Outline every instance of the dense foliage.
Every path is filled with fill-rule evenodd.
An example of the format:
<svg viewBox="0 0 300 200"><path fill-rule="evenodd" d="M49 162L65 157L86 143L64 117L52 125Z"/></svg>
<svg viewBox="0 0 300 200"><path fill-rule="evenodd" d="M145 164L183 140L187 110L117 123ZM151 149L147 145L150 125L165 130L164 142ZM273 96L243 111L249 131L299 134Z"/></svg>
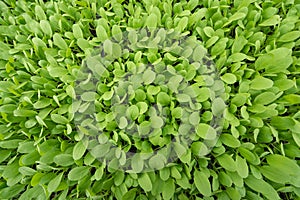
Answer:
<svg viewBox="0 0 300 200"><path fill-rule="evenodd" d="M233 0L176 1L168 0L114 0L50 1L0 0L0 173L0 199L122 199L126 200L141 199L273 199L300 199L300 76L300 0L294 0Z"/></svg>

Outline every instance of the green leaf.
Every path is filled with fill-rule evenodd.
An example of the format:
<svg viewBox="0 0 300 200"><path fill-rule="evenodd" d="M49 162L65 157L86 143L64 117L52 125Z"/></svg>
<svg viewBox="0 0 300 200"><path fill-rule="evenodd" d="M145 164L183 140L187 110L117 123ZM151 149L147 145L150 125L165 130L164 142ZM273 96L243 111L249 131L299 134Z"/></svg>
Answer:
<svg viewBox="0 0 300 200"><path fill-rule="evenodd" d="M31 186L35 186L39 184L41 180L41 178L46 174L39 172L37 172L32 178L30 182Z"/></svg>
<svg viewBox="0 0 300 200"><path fill-rule="evenodd" d="M141 102L145 101L146 97L146 92L145 94L144 90L140 89L137 89L135 92L135 99L140 102Z"/></svg>
<svg viewBox="0 0 300 200"><path fill-rule="evenodd" d="M170 177L170 169L168 167L164 167L166 168L163 168L160 170L159 171L160 178L164 181L167 181Z"/></svg>
<svg viewBox="0 0 300 200"><path fill-rule="evenodd" d="M52 29L50 24L49 21L45 20L41 20L40 22L40 26L43 32L47 35L51 37L52 35Z"/></svg>
<svg viewBox="0 0 300 200"><path fill-rule="evenodd" d="M101 96L103 100L107 101L112 99L113 95L114 95L114 91L112 89L111 91L107 91Z"/></svg>
<svg viewBox="0 0 300 200"><path fill-rule="evenodd" d="M63 175L63 173L61 173L54 178L48 183L48 187L47 188L49 193L55 192L59 185L60 185Z"/></svg>
<svg viewBox="0 0 300 200"><path fill-rule="evenodd" d="M241 199L241 195L239 191L237 190L239 189L232 188L228 188L227 187L226 192L230 198L231 199Z"/></svg>
<svg viewBox="0 0 300 200"><path fill-rule="evenodd" d="M114 176L114 184L117 186L119 186L123 183L125 176L124 172L120 171L117 171L115 175Z"/></svg>
<svg viewBox="0 0 300 200"><path fill-rule="evenodd" d="M248 42L246 38L243 36L238 36L234 41L234 42L232 46L232 53L237 53L241 51Z"/></svg>
<svg viewBox="0 0 300 200"><path fill-rule="evenodd" d="M91 153L95 158L99 158L103 157L109 152L111 148L111 144L109 143L104 143L106 144L102 144L95 146L92 150L91 148Z"/></svg>
<svg viewBox="0 0 300 200"><path fill-rule="evenodd" d="M300 95L294 94L290 94L286 95L282 98L285 100L288 102L290 102L288 103L292 105L299 104L300 102Z"/></svg>
<svg viewBox="0 0 300 200"><path fill-rule="evenodd" d="M128 122L126 118L127 117L122 116L120 119L119 124L118 125L120 129L124 129L128 126Z"/></svg>
<svg viewBox="0 0 300 200"><path fill-rule="evenodd" d="M132 120L136 120L138 118L139 114L140 114L139 109L136 105L133 105L129 107L126 112L127 112L127 114Z"/></svg>
<svg viewBox="0 0 300 200"><path fill-rule="evenodd" d="M271 119L271 125L276 128L280 130L287 130L291 128L295 125L295 123L291 117L284 117L276 116Z"/></svg>
<svg viewBox="0 0 300 200"><path fill-rule="evenodd" d="M276 166L263 166L259 169L263 176L272 181L276 183L285 184L290 184L291 180L291 177L290 179L289 174L284 171L281 171L276 168Z"/></svg>
<svg viewBox="0 0 300 200"><path fill-rule="evenodd" d="M40 20L43 20L47 19L47 16L46 16L44 11L41 6L37 5L35 7L35 13L36 17Z"/></svg>
<svg viewBox="0 0 300 200"><path fill-rule="evenodd" d="M87 49L92 48L92 46L89 42L89 41L83 38L78 38L77 43L78 46L84 51L89 50Z"/></svg>
<svg viewBox="0 0 300 200"><path fill-rule="evenodd" d="M23 166L18 169L18 170L22 175L27 176L33 176L36 172L37 171L29 167Z"/></svg>
<svg viewBox="0 0 300 200"><path fill-rule="evenodd" d="M150 70L146 70L143 74L143 80L146 85L148 84L152 84L150 83L154 82L156 75L154 71L153 73L153 71L149 69Z"/></svg>
<svg viewBox="0 0 300 200"><path fill-rule="evenodd" d="M258 179L251 175L249 175L245 180L246 185L251 188L251 189L264 195L267 199L274 200L276 199L277 200L281 199L278 195L275 189L269 184L263 180L262 179Z"/></svg>
<svg viewBox="0 0 300 200"><path fill-rule="evenodd" d="M260 94L254 99L254 103L265 105L269 104L276 100L277 98L277 96L272 92L265 92Z"/></svg>
<svg viewBox="0 0 300 200"><path fill-rule="evenodd" d="M33 151L30 153L25 155L20 159L20 163L22 163L24 165L29 165L27 166L35 164L37 160L38 161L40 159L40 155L37 151Z"/></svg>
<svg viewBox="0 0 300 200"><path fill-rule="evenodd" d="M129 30L128 33L128 40L129 40L131 44L135 44L137 41L137 36L138 38L136 31L132 30Z"/></svg>
<svg viewBox="0 0 300 200"><path fill-rule="evenodd" d="M55 33L53 36L53 41L54 45L55 45L61 49L66 50L68 49L68 46L64 39L63 39L59 33Z"/></svg>
<svg viewBox="0 0 300 200"><path fill-rule="evenodd" d="M189 117L189 123L195 126L199 124L200 120L200 116L199 112L193 112ZM182 113L181 109L180 111L181 111L179 116L176 118L181 118Z"/></svg>
<svg viewBox="0 0 300 200"><path fill-rule="evenodd" d="M32 117L38 114L37 113L37 112L32 110L20 109L16 110L14 110L14 116L19 117Z"/></svg>
<svg viewBox="0 0 300 200"><path fill-rule="evenodd" d="M229 56L227 61L230 62L240 62L247 58L247 55L242 53L235 53Z"/></svg>
<svg viewBox="0 0 300 200"><path fill-rule="evenodd" d="M79 160L84 154L86 152L87 146L83 141L79 141L74 147L73 152L73 156L74 160Z"/></svg>
<svg viewBox="0 0 300 200"><path fill-rule="evenodd" d="M113 54L113 44L111 40L108 39L104 41L103 46L104 52L110 56L114 55Z"/></svg>
<svg viewBox="0 0 300 200"><path fill-rule="evenodd" d="M186 4L187 9L191 11L196 8L199 2L199 0L190 0L192 1L188 1L187 6Z"/></svg>
<svg viewBox="0 0 300 200"><path fill-rule="evenodd" d="M286 70L293 62L292 54L292 50L284 47L280 47L280 48L275 49L259 57L258 58L255 63L255 67L258 71L259 70L265 69L267 73L275 73L286 72Z"/></svg>
<svg viewBox="0 0 300 200"><path fill-rule="evenodd" d="M155 95L159 93L161 89L159 86L154 86L150 85L147 89L147 93L152 94L150 95Z"/></svg>
<svg viewBox="0 0 300 200"><path fill-rule="evenodd" d="M232 98L231 103L232 103L239 107L240 106L244 105L249 97L251 95L247 93L239 93L237 94Z"/></svg>
<svg viewBox="0 0 300 200"><path fill-rule="evenodd" d="M292 31L287 33L286 33L280 37L277 41L280 42L291 42L297 40L300 36L300 31Z"/></svg>
<svg viewBox="0 0 300 200"><path fill-rule="evenodd" d="M15 88L15 84L11 83L13 82L7 81L0 81L0 91L9 92L10 92L10 89Z"/></svg>
<svg viewBox="0 0 300 200"><path fill-rule="evenodd" d="M188 17L182 17L179 21L176 27L176 30L179 32L183 32L186 28L188 24Z"/></svg>
<svg viewBox="0 0 300 200"><path fill-rule="evenodd" d="M204 47L199 45L199 46L196 47L193 52L193 60L197 62L201 62L203 59L206 54L207 56L207 51Z"/></svg>
<svg viewBox="0 0 300 200"><path fill-rule="evenodd" d="M226 154L221 154L223 155L219 156L216 158L219 164L225 169L229 171L233 172L237 170L236 164L231 156L225 153Z"/></svg>
<svg viewBox="0 0 300 200"><path fill-rule="evenodd" d="M211 196L212 192L211 194L211 186L207 176L202 172L196 170L194 173L194 182L196 186L196 187L200 193L207 197Z"/></svg>
<svg viewBox="0 0 300 200"><path fill-rule="evenodd" d="M132 170L135 173L139 173L143 170L144 166L144 160L138 155L140 154L135 154L132 158L131 162Z"/></svg>
<svg viewBox="0 0 300 200"><path fill-rule="evenodd" d="M1 163L7 159L11 154L12 151L10 150L0 150L0 163Z"/></svg>
<svg viewBox="0 0 300 200"><path fill-rule="evenodd" d="M246 160L237 155L236 159L237 173L243 178L249 177L248 176L249 172L248 167Z"/></svg>
<svg viewBox="0 0 300 200"><path fill-rule="evenodd" d="M259 24L259 26L274 26L280 23L281 19L279 15L274 15L268 19L266 19L266 20Z"/></svg>
<svg viewBox="0 0 300 200"><path fill-rule="evenodd" d="M174 149L178 157L180 157L184 155L185 154L186 154L187 149L183 146L185 145L183 145L178 142L174 142L173 145L174 145Z"/></svg>
<svg viewBox="0 0 300 200"><path fill-rule="evenodd" d="M109 38L106 30L102 25L97 25L96 30L96 34L98 38L99 38L101 42L103 42Z"/></svg>
<svg viewBox="0 0 300 200"><path fill-rule="evenodd" d="M200 102L203 102L210 98L210 92L209 88L203 87L199 89L198 94L197 100Z"/></svg>
<svg viewBox="0 0 300 200"><path fill-rule="evenodd" d="M18 150L16 150L20 153L30 153L35 150L34 143L33 141L27 141L25 142L19 143Z"/></svg>
<svg viewBox="0 0 300 200"><path fill-rule="evenodd" d="M72 26L73 34L76 39L83 38L83 34L81 29L79 25L80 24L75 24Z"/></svg>
<svg viewBox="0 0 300 200"><path fill-rule="evenodd" d="M292 136L295 142L298 146L299 148L300 146L300 134L295 132L292 132Z"/></svg>
<svg viewBox="0 0 300 200"><path fill-rule="evenodd" d="M69 123L69 120L65 117L61 115L57 114L51 114L51 120L56 123L62 124L66 124Z"/></svg>
<svg viewBox="0 0 300 200"><path fill-rule="evenodd" d="M146 173L141 174L138 178L138 182L141 188L146 192L148 192L152 190L152 183L150 178L148 174Z"/></svg>
<svg viewBox="0 0 300 200"><path fill-rule="evenodd" d="M148 109L148 104L144 102L139 102L135 105L139 108L140 115L141 114L145 113Z"/></svg>
<svg viewBox="0 0 300 200"><path fill-rule="evenodd" d="M175 184L173 179L168 179L163 185L162 196L164 200L168 200L172 198L174 196L175 190Z"/></svg>
<svg viewBox="0 0 300 200"><path fill-rule="evenodd" d="M250 162L254 162L256 159L256 157L254 153L253 153L249 150L243 147L239 147L238 149L240 154L248 161Z"/></svg>
<svg viewBox="0 0 300 200"><path fill-rule="evenodd" d="M35 103L33 105L35 109L41 109L47 107L51 104L51 100L47 98L42 98L44 99L41 99Z"/></svg>
<svg viewBox="0 0 300 200"><path fill-rule="evenodd" d="M23 141L20 139L14 139L10 140L0 141L0 147L6 149L16 149L19 145L20 141L21 142Z"/></svg>
<svg viewBox="0 0 300 200"><path fill-rule="evenodd" d="M157 26L157 20L158 22L157 16L153 13L151 13L146 19L145 26L151 30L155 29Z"/></svg>
<svg viewBox="0 0 300 200"><path fill-rule="evenodd" d="M171 100L170 96L166 93L164 92L160 92L157 96L157 102L163 106L167 106L169 104Z"/></svg>
<svg viewBox="0 0 300 200"><path fill-rule="evenodd" d="M178 119L182 117L182 108L180 107L176 107L176 108L172 110L172 115L174 118L178 118Z"/></svg>
<svg viewBox="0 0 300 200"><path fill-rule="evenodd" d="M135 200L136 196L137 188L132 188L134 189L131 189L123 195L122 200Z"/></svg>
<svg viewBox="0 0 300 200"><path fill-rule="evenodd" d="M95 92L85 92L81 95L81 99L84 101L90 102L88 101L95 101L98 97L99 99L99 95Z"/></svg>
<svg viewBox="0 0 300 200"><path fill-rule="evenodd" d="M46 48L47 47L44 41L36 37L32 39L32 41L34 44L36 48L42 47L40 48Z"/></svg>
<svg viewBox="0 0 300 200"><path fill-rule="evenodd" d="M120 42L122 39L122 32L119 26L115 25L113 25L112 30L112 35L116 41Z"/></svg>
<svg viewBox="0 0 300 200"><path fill-rule="evenodd" d="M267 78L261 76L257 76L256 78L255 76L255 80L254 78L251 83L250 88L256 90L265 90L271 88L273 85L273 81Z"/></svg>
<svg viewBox="0 0 300 200"><path fill-rule="evenodd" d="M147 121L143 121L138 127L138 131L140 135L145 135L149 134L149 133L151 129L151 122Z"/></svg>
<svg viewBox="0 0 300 200"><path fill-rule="evenodd" d="M76 167L71 170L68 175L68 179L71 181L77 181L82 179L86 176L88 175L90 168L86 166L79 166L81 167Z"/></svg>
<svg viewBox="0 0 300 200"><path fill-rule="evenodd" d="M190 102L191 100L190 96L186 94L180 94L176 95L176 100L181 103Z"/></svg>
<svg viewBox="0 0 300 200"><path fill-rule="evenodd" d="M46 196L46 192L41 185L36 185L38 186L35 186L26 190L26 191L22 193L22 195L18 197L19 200L36 199L44 199L48 198Z"/></svg>
<svg viewBox="0 0 300 200"><path fill-rule="evenodd" d="M218 176L219 180L221 184L227 187L231 187L232 183L232 179L228 174L223 171L221 171Z"/></svg>
<svg viewBox="0 0 300 200"><path fill-rule="evenodd" d="M72 155L68 154L59 154L60 155L56 155L54 158L54 161L57 165L62 166L69 166L75 163L74 162Z"/></svg>
<svg viewBox="0 0 300 200"><path fill-rule="evenodd" d="M169 53L166 53L164 56L169 60L174 62L174 61L178 60L176 59L178 58Z"/></svg>
<svg viewBox="0 0 300 200"><path fill-rule="evenodd" d="M0 112L7 113L13 113L15 109L16 111L17 107L17 106L13 104L8 104L0 106Z"/></svg>
<svg viewBox="0 0 300 200"><path fill-rule="evenodd" d="M162 118L158 116L154 116L150 118L151 124L152 127L155 128L161 128L164 124L164 122Z"/></svg>
<svg viewBox="0 0 300 200"><path fill-rule="evenodd" d="M223 133L225 134L221 134L220 139L224 145L225 144L227 146L234 148L236 148L240 146L241 145L239 140L230 134Z"/></svg>
<svg viewBox="0 0 300 200"><path fill-rule="evenodd" d="M48 70L50 75L53 77L62 77L67 74L68 74L68 70L63 67L57 67L49 66Z"/></svg>
<svg viewBox="0 0 300 200"><path fill-rule="evenodd" d="M72 99L76 99L76 94L73 86L69 85L66 87L66 94L72 98Z"/></svg>
<svg viewBox="0 0 300 200"><path fill-rule="evenodd" d="M18 169L20 167L18 162L16 161L15 161L12 163L7 164L3 170L2 175L3 178L8 180L9 181L11 179L16 178L19 174L20 176ZM10 185L13 185L11 184L7 183Z"/></svg>
<svg viewBox="0 0 300 200"><path fill-rule="evenodd" d="M38 123L42 126L48 127L47 126L43 120L42 118L37 115L38 116L35 116L36 119Z"/></svg>
<svg viewBox="0 0 300 200"><path fill-rule="evenodd" d="M219 40L211 49L211 54L212 56L216 56L222 54L224 52L227 45L228 40L227 38L223 38Z"/></svg>
<svg viewBox="0 0 300 200"><path fill-rule="evenodd" d="M234 21L242 19L246 17L246 14L241 12L237 12L235 13L231 16L230 16L228 20L231 22Z"/></svg>
<svg viewBox="0 0 300 200"><path fill-rule="evenodd" d="M157 154L153 156L149 159L149 165L151 169L155 169L159 170L163 168L165 166L165 162L166 158L162 155L158 153L159 154Z"/></svg>
<svg viewBox="0 0 300 200"><path fill-rule="evenodd" d="M104 168L103 165L101 166L100 167L96 169L96 171L94 175L96 180L98 181L99 180L103 177L104 172Z"/></svg>
<svg viewBox="0 0 300 200"><path fill-rule="evenodd" d="M206 27L204 27L203 30L205 34L209 37L212 37L215 33L214 29L212 27L208 26Z"/></svg>
<svg viewBox="0 0 300 200"><path fill-rule="evenodd" d="M224 99L218 98L217 98L213 100L212 105L212 113L216 116L222 115L226 107L226 105L223 100Z"/></svg>
<svg viewBox="0 0 300 200"><path fill-rule="evenodd" d="M204 139L206 139L210 140L215 139L217 134L215 129L213 129L210 125L202 123L200 123L197 127L196 132L198 136Z"/></svg>
<svg viewBox="0 0 300 200"><path fill-rule="evenodd" d="M113 51L112 56L115 58L120 58L121 57L123 52L122 53L122 48L120 44L116 43L113 43L112 45Z"/></svg>
<svg viewBox="0 0 300 200"><path fill-rule="evenodd" d="M198 142L193 142L191 146L191 150L194 155L198 156L202 156L207 155L208 152L209 154L209 151L207 147L204 143L197 141Z"/></svg>
<svg viewBox="0 0 300 200"><path fill-rule="evenodd" d="M266 157L269 165L274 167L281 171L283 171L290 174L292 176L296 176L300 177L300 167L297 163L297 162L287 157L281 155L275 154L274 154Z"/></svg>
<svg viewBox="0 0 300 200"><path fill-rule="evenodd" d="M6 187L0 190L0 198L3 199L14 199L12 198L20 194L24 189L25 185L21 184L17 184L9 187Z"/></svg>
<svg viewBox="0 0 300 200"><path fill-rule="evenodd" d="M178 168L174 166L175 167L172 167L170 168L171 172L171 176L175 178L176 179L181 179L182 175L181 176L180 172Z"/></svg>

